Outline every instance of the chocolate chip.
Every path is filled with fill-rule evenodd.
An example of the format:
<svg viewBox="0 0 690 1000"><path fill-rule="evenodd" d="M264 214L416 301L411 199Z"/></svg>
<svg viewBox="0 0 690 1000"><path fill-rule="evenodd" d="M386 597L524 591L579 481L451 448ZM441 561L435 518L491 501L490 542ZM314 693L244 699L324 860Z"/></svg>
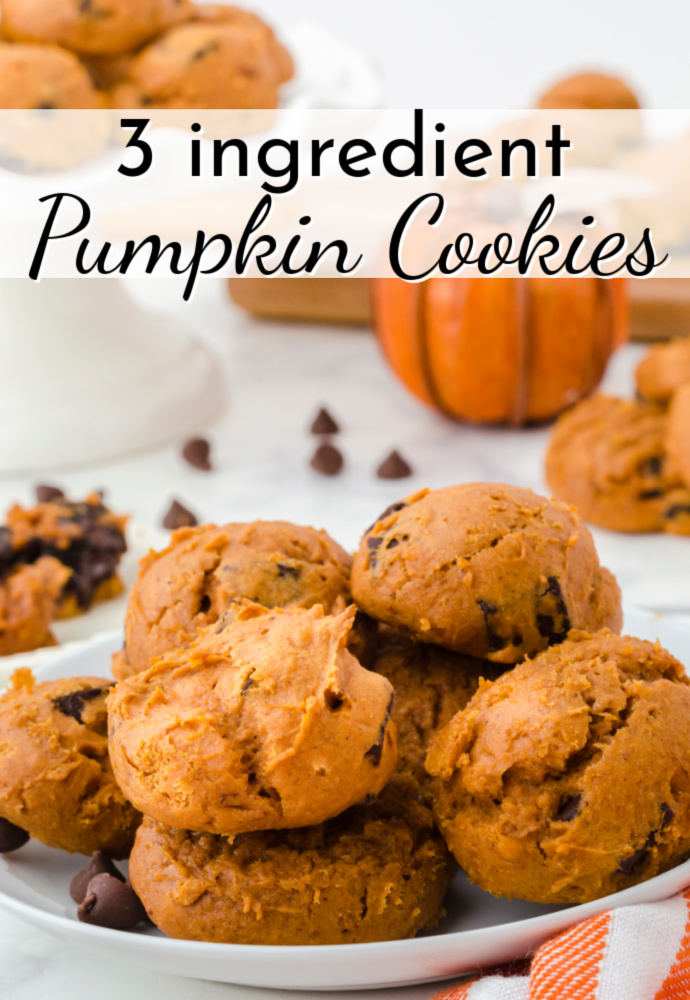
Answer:
<svg viewBox="0 0 690 1000"><path fill-rule="evenodd" d="M183 447L182 452L182 456L192 467L205 471L209 471L213 468L210 459L210 453L211 447L209 441L204 438L197 437L189 440Z"/></svg>
<svg viewBox="0 0 690 1000"><path fill-rule="evenodd" d="M53 703L60 712L64 715L73 718L81 724L83 724L81 714L85 706L86 702L94 699L110 689L110 686L103 688L99 688L85 689L80 691L74 692L52 699Z"/></svg>
<svg viewBox="0 0 690 1000"><path fill-rule="evenodd" d="M198 50L191 56L190 61L195 62L205 58L207 55L219 50L220 46L218 42L214 41L207 44L207 45Z"/></svg>
<svg viewBox="0 0 690 1000"><path fill-rule="evenodd" d="M383 511L383 512L367 530L365 534L371 531L376 525L378 523L384 520L393 513L403 509L406 505L405 501L392 504Z"/></svg>
<svg viewBox="0 0 690 1000"><path fill-rule="evenodd" d="M633 852L619 864L618 872L624 874L628 874L645 858L649 851L656 844L656 836L653 830L648 836L644 844L638 849Z"/></svg>
<svg viewBox="0 0 690 1000"><path fill-rule="evenodd" d="M368 549L375 550L380 547L383 542L383 538L379 536L374 536L369 538L368 537L366 544Z"/></svg>
<svg viewBox="0 0 690 1000"><path fill-rule="evenodd" d="M662 817L660 829L663 830L671 823L674 818L674 811L665 803L661 805L661 811Z"/></svg>
<svg viewBox="0 0 690 1000"><path fill-rule="evenodd" d="M671 520L682 515L690 515L690 504L674 504L664 512L664 518Z"/></svg>
<svg viewBox="0 0 690 1000"><path fill-rule="evenodd" d="M201 599L199 606L199 614L206 614L211 608L211 599L209 595L205 594Z"/></svg>
<svg viewBox="0 0 690 1000"><path fill-rule="evenodd" d="M30 837L26 831L15 825L3 818L0 818L0 853L4 854L12 852L22 847L29 841Z"/></svg>
<svg viewBox="0 0 690 1000"><path fill-rule="evenodd" d="M88 884L86 896L77 911L78 920L86 923L118 930L129 930L146 919L145 909L131 886L108 873L94 875Z"/></svg>
<svg viewBox="0 0 690 1000"><path fill-rule="evenodd" d="M392 549L398 546L400 541L396 538L392 538L386 545L386 549Z"/></svg>
<svg viewBox="0 0 690 1000"><path fill-rule="evenodd" d="M386 479L398 479L407 477L411 475L413 470L406 460L401 456L397 450L393 450L390 454L378 467L376 473L379 478Z"/></svg>
<svg viewBox="0 0 690 1000"><path fill-rule="evenodd" d="M650 490L645 490L638 493L638 500L647 500L658 499L664 495L664 491L661 489L648 489Z"/></svg>
<svg viewBox="0 0 690 1000"><path fill-rule="evenodd" d="M336 447L330 444L322 444L315 451L310 463L312 468L321 474L331 476L338 474L341 470L344 463L342 455Z"/></svg>
<svg viewBox="0 0 690 1000"><path fill-rule="evenodd" d="M651 456L642 462L639 468L640 474L644 476L657 477L661 475L663 466L662 459L660 456Z"/></svg>
<svg viewBox="0 0 690 1000"><path fill-rule="evenodd" d="M498 612L498 608L494 605L484 600L480 600L477 602L483 615L487 634L487 639L489 650L493 652L499 651L505 648L507 641L497 634L493 629L490 619L490 617Z"/></svg>
<svg viewBox="0 0 690 1000"><path fill-rule="evenodd" d="M12 533L9 528L2 526L0 529L0 574L9 571L14 555L14 549L12 539Z"/></svg>
<svg viewBox="0 0 690 1000"><path fill-rule="evenodd" d="M542 636L547 639L550 645L562 642L566 639L571 628L571 624L566 603L564 599L558 578L553 576L548 578L546 591L537 595L535 619L537 629Z"/></svg>
<svg viewBox="0 0 690 1000"><path fill-rule="evenodd" d="M195 515L176 500L173 500L169 509L162 521L163 527L169 530L174 530L183 527L193 527L198 525L198 520Z"/></svg>
<svg viewBox="0 0 690 1000"><path fill-rule="evenodd" d="M48 503L56 499L64 497L64 491L55 486L47 484L38 484L35 488L35 494L38 503Z"/></svg>
<svg viewBox="0 0 690 1000"><path fill-rule="evenodd" d="M646 856L648 852L648 847L645 845L638 849L621 861L618 868L618 872L622 874L630 874L634 869Z"/></svg>
<svg viewBox="0 0 690 1000"><path fill-rule="evenodd" d="M254 669L252 669L244 682L240 692L241 695L246 693L250 688L256 685L256 683L253 679Z"/></svg>
<svg viewBox="0 0 690 1000"><path fill-rule="evenodd" d="M301 571L299 566L291 566L286 564L278 563L277 566L279 577L284 578L288 576L298 579Z"/></svg>
<svg viewBox="0 0 690 1000"><path fill-rule="evenodd" d="M98 850L93 852L91 860L87 866L73 877L70 887L71 898L80 905L86 897L89 884L92 878L100 874L107 874L123 882L125 878L106 854Z"/></svg>
<svg viewBox="0 0 690 1000"><path fill-rule="evenodd" d="M336 434L340 431L340 427L330 414L325 408L321 408L310 428L310 432L315 435L329 435Z"/></svg>
<svg viewBox="0 0 690 1000"><path fill-rule="evenodd" d="M380 764L386 732L394 701L394 693L390 699L382 722L379 731L376 743L371 746L364 754L365 759L370 760L375 767Z"/></svg>
<svg viewBox="0 0 690 1000"><path fill-rule="evenodd" d="M581 794L577 794L565 800L560 806L555 819L560 822L570 822L578 815L580 808L582 798Z"/></svg>

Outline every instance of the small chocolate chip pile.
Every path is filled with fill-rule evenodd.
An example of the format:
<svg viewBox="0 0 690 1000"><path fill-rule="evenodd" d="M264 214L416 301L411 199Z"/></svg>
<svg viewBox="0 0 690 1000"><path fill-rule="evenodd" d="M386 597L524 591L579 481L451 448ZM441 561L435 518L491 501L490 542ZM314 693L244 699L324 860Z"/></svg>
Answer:
<svg viewBox="0 0 690 1000"><path fill-rule="evenodd" d="M383 462L377 467L377 477L384 479L398 479L405 478L411 475L413 471L410 465L400 454L397 450L393 450Z"/></svg>
<svg viewBox="0 0 690 1000"><path fill-rule="evenodd" d="M191 439L184 444L182 451L182 456L188 464L197 469L205 471L212 471L212 465L210 457L211 451L211 447L208 439L197 437Z"/></svg>
<svg viewBox="0 0 690 1000"><path fill-rule="evenodd" d="M141 902L130 885L108 856L100 851L95 851L88 865L73 878L70 887L71 898L78 904L77 916L81 922L116 930L130 930L147 919L147 914Z"/></svg>
<svg viewBox="0 0 690 1000"><path fill-rule="evenodd" d="M28 842L30 838L27 832L3 818L0 818L0 854L10 853L22 847Z"/></svg>
<svg viewBox="0 0 690 1000"><path fill-rule="evenodd" d="M164 517L162 523L163 527L171 531L183 527L195 527L199 523L197 517L177 500L173 499L170 507Z"/></svg>

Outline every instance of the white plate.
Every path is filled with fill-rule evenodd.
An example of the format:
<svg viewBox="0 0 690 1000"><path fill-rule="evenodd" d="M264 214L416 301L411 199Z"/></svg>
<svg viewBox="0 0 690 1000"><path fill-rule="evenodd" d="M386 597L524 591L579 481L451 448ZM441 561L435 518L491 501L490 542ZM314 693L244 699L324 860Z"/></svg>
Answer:
<svg viewBox="0 0 690 1000"><path fill-rule="evenodd" d="M118 632L118 638L123 625L129 590L136 580L138 572L138 562L151 548L162 549L169 544L169 532L135 522L128 524L126 532L128 548L121 561L118 571L124 585L123 593L118 597L98 603L87 612L70 618L54 622L52 628L59 645L0 658L0 688L6 684L10 675L16 668L25 666L34 669L45 666L73 652L95 638Z"/></svg>
<svg viewBox="0 0 690 1000"><path fill-rule="evenodd" d="M255 987L303 990L342 990L402 986L440 980L523 957L549 937L587 917L622 904L657 901L690 885L690 860L646 883L594 902L574 907L544 906L495 898L457 877L446 902L448 914L436 932L410 941L315 947L277 947L211 944L168 939L152 928L125 933L90 926L76 921L76 907L69 897L69 882L85 861L31 841L23 850L0 859L0 906L31 923L71 943L160 972ZM690 664L690 626L634 609L626 609L626 632L653 640L657 638L682 661ZM110 636L69 652L39 673L43 679L81 674L108 675L111 652L119 647L120 636Z"/></svg>

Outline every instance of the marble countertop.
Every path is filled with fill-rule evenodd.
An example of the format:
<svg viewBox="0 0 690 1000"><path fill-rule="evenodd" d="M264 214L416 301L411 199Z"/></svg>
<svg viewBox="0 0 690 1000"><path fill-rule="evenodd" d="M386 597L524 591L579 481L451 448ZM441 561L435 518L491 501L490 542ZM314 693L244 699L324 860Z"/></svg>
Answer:
<svg viewBox="0 0 690 1000"><path fill-rule="evenodd" d="M144 452L101 465L61 470L48 476L76 496L94 487L105 487L110 504L143 522L158 524L173 495L204 519L216 521L280 518L327 528L344 546L354 548L361 533L389 503L424 486L439 487L461 481L498 479L544 491L542 461L547 429L519 431L475 428L450 423L413 399L389 373L373 337L365 331L262 323L248 319L228 304L222 286L209 283L195 302L179 311L216 353L227 384L227 410L207 432L213 444L214 472L198 472L182 462L177 445ZM0 913L0 994L4 1000L68 1000L97 995L100 1000L151 1000L278 999L286 994L221 985L150 973L112 961L94 958ZM615 536L598 531L597 538L603 560L618 574L625 594L647 595L652 606L687 569L690 538ZM341 476L321 478L307 464L315 443L307 428L320 405L326 405L344 429L337 441L347 460ZM640 352L631 346L620 352L607 375L606 388L630 394L631 374ZM398 448L416 470L408 480L386 482L376 479L373 469L392 448ZM0 508L14 500L29 501L36 477L0 478ZM434 995L433 985L393 991L395 996L415 1000ZM690 587L677 599L682 609L690 599ZM390 991L374 994L384 1000Z"/></svg>

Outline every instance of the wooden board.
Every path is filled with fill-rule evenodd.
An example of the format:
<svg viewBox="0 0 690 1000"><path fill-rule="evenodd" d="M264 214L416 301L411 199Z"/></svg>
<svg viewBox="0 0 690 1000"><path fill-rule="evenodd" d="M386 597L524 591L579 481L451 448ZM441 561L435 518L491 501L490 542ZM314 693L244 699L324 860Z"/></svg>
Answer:
<svg viewBox="0 0 690 1000"><path fill-rule="evenodd" d="M256 315L281 320L325 322L362 326L371 325L370 282L365 279L306 278L234 278L229 281L231 298L239 306ZM637 341L660 341L690 335L690 279L672 278L629 280L631 323L631 339Z"/></svg>

